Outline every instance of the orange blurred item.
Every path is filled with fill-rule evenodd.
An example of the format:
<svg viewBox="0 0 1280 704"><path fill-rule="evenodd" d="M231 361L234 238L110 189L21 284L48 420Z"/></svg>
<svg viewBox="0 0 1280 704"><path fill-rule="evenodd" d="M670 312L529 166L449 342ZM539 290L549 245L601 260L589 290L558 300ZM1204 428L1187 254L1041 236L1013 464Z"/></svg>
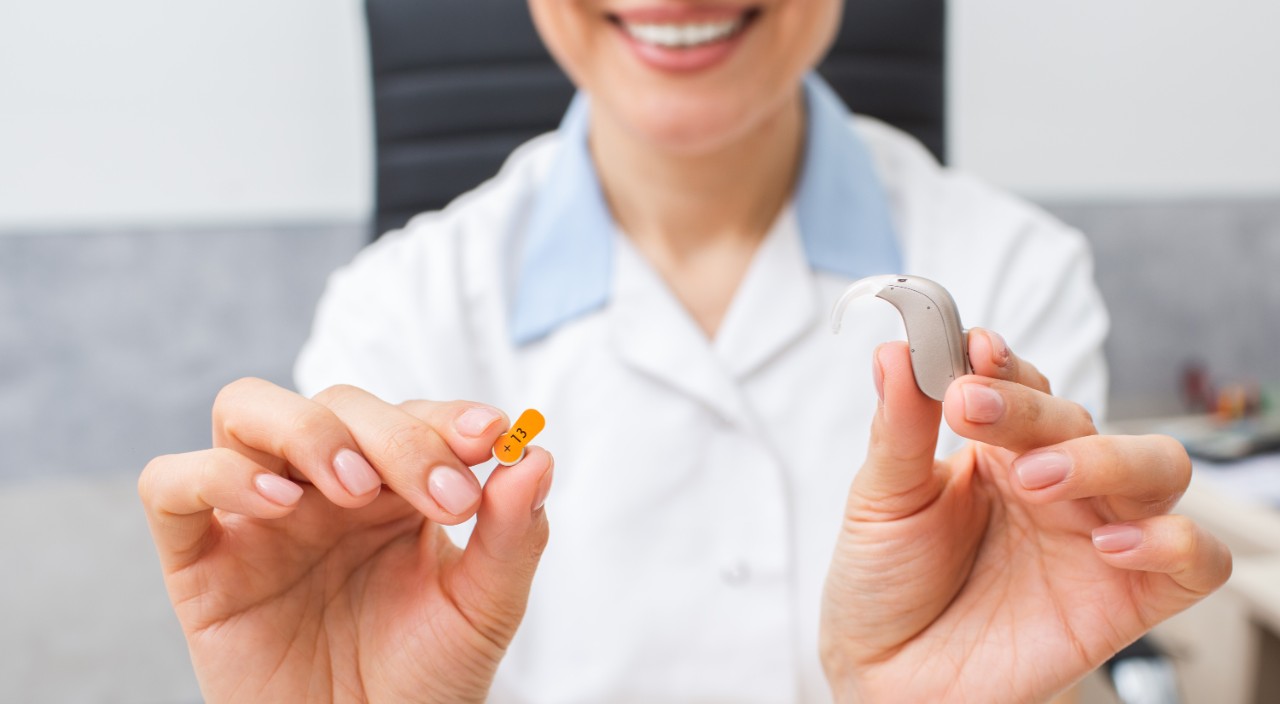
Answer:
<svg viewBox="0 0 1280 704"><path fill-rule="evenodd" d="M525 446L545 427L545 420L541 413L534 409L527 409L519 417L509 430L495 442L492 452L494 459L503 466L510 466L516 464L523 458Z"/></svg>

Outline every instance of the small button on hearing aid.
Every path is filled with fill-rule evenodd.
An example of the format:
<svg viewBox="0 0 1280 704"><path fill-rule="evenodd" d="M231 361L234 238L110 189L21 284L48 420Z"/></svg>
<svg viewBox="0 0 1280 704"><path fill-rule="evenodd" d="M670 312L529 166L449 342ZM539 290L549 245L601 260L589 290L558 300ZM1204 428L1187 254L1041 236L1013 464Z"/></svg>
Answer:
<svg viewBox="0 0 1280 704"><path fill-rule="evenodd" d="M519 462L524 456L524 448L545 426L545 420L541 413L534 409L527 409L519 417L510 429L496 441L492 449L493 458L502 466L511 466Z"/></svg>

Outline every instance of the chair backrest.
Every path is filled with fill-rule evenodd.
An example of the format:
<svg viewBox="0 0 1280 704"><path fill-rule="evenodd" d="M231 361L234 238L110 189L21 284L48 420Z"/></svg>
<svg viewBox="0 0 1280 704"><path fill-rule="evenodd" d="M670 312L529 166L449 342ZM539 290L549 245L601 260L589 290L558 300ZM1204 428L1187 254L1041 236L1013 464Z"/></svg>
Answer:
<svg viewBox="0 0 1280 704"><path fill-rule="evenodd" d="M438 209L495 173L504 159L520 143L556 127L574 91L535 34L526 3L519 0L365 0L372 68L376 142L375 235L401 225L416 212ZM945 0L847 0L844 23L832 50L818 70L854 111L880 118L913 134L940 158L945 156L944 76Z"/></svg>

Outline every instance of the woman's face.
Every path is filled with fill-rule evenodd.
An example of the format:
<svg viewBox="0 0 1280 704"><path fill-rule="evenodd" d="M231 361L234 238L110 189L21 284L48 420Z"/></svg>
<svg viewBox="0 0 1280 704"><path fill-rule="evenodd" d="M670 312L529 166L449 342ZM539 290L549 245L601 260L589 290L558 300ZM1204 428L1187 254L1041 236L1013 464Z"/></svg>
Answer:
<svg viewBox="0 0 1280 704"><path fill-rule="evenodd" d="M630 135L660 150L683 154L705 153L729 145L781 111L798 94L801 77L821 59L838 28L842 3L836 0L529 0L533 18L546 45L574 82L593 96L593 110L602 111Z"/></svg>

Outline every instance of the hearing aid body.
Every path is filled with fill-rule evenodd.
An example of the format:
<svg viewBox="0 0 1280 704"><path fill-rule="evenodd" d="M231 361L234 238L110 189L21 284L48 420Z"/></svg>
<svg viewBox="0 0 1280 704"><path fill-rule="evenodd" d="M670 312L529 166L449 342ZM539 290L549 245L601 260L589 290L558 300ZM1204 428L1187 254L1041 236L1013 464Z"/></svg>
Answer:
<svg viewBox="0 0 1280 704"><path fill-rule="evenodd" d="M906 328L914 376L918 387L928 397L941 401L951 381L972 372L968 357L967 333L962 327L954 299L940 284L920 276L897 275L871 276L854 282L843 294L834 307L831 320L833 333L839 333L845 309L851 301L873 296L888 301L900 312Z"/></svg>

